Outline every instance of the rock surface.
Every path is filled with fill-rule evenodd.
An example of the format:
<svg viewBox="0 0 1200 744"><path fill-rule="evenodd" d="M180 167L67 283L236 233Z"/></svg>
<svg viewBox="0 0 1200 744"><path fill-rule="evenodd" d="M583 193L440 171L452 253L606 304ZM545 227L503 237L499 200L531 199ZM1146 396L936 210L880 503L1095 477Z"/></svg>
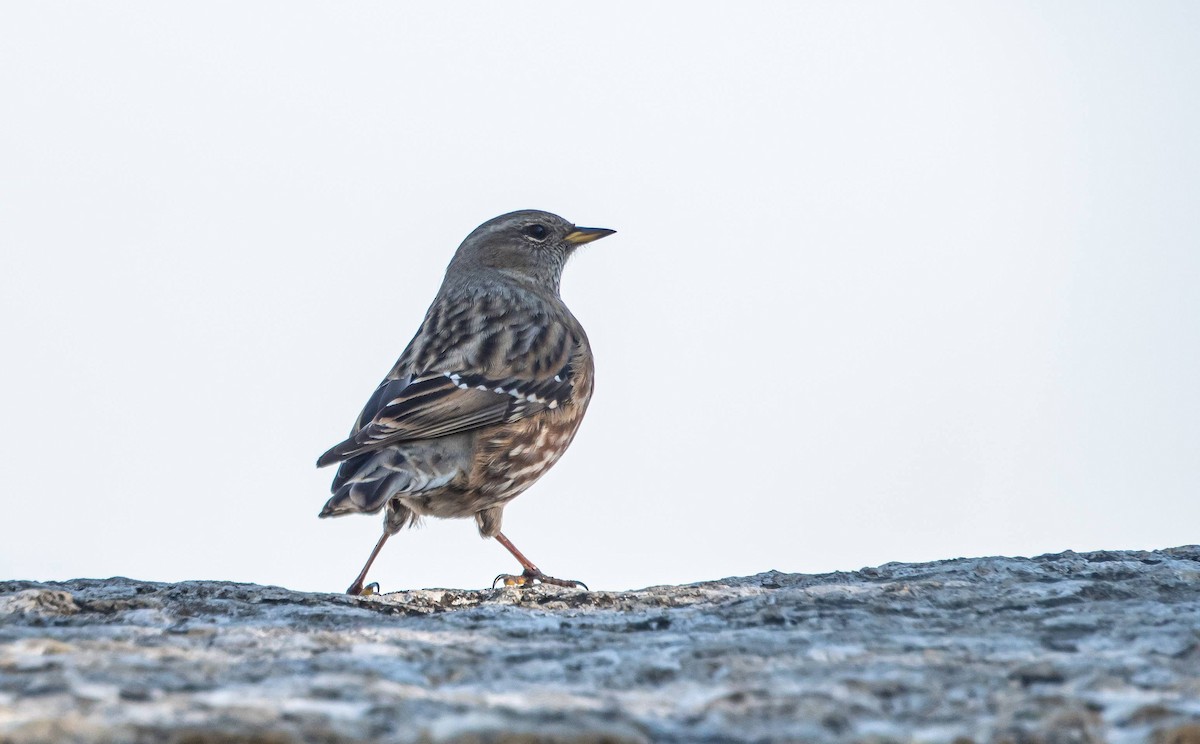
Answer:
<svg viewBox="0 0 1200 744"><path fill-rule="evenodd" d="M774 572L701 584L615 593L541 587L487 591L427 590L359 598L213 581L160 584L121 578L50 583L0 581L0 742L609 742L1084 742L1200 744L1200 545L1150 552L1063 553L1030 559L984 558L883 566L850 573L791 575Z"/></svg>

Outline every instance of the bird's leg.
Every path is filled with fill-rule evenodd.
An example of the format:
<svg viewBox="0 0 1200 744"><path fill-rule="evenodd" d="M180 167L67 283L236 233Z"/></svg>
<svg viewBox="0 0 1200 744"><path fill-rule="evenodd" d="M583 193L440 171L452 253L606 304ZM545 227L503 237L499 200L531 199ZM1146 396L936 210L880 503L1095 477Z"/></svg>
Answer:
<svg viewBox="0 0 1200 744"><path fill-rule="evenodd" d="M375 546L365 564L352 585L347 589L346 593L352 595L361 595L365 594L378 593L378 584L367 585L375 587L375 592L364 592L364 581L371 566L381 550L390 535L386 528Z"/></svg>
<svg viewBox="0 0 1200 744"><path fill-rule="evenodd" d="M504 574L497 576L493 583L493 589L501 580L505 586L527 586L537 583L542 583L565 587L579 587L587 591L588 587L582 582L574 580L564 580L546 575L517 549L515 545L502 533L499 532L493 537L510 552L523 567L523 573L519 576Z"/></svg>

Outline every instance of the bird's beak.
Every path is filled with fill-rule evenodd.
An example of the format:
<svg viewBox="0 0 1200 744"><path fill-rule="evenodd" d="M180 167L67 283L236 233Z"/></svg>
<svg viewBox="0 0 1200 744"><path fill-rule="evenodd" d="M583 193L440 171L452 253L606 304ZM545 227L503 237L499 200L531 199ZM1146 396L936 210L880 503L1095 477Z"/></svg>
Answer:
<svg viewBox="0 0 1200 744"><path fill-rule="evenodd" d="M602 228L574 227L572 231L566 235L564 239L568 242L574 244L585 244L612 234L616 232L615 230Z"/></svg>

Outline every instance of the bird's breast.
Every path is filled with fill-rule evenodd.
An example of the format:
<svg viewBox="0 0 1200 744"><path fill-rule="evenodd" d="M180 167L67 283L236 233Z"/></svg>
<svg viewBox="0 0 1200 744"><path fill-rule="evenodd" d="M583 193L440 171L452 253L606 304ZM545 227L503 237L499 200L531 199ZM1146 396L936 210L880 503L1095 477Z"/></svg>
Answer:
<svg viewBox="0 0 1200 744"><path fill-rule="evenodd" d="M593 391L593 372L590 353L581 353L573 382L573 391L569 403L552 409L546 409L517 421L480 431L472 483L491 501L502 503L518 495L534 483L558 461L574 439L585 413Z"/></svg>
<svg viewBox="0 0 1200 744"><path fill-rule="evenodd" d="M554 411L545 411L486 434L486 440L481 442L474 480L490 500L498 502L506 501L518 495L530 486L557 462L573 440L582 419L581 413L565 407Z"/></svg>

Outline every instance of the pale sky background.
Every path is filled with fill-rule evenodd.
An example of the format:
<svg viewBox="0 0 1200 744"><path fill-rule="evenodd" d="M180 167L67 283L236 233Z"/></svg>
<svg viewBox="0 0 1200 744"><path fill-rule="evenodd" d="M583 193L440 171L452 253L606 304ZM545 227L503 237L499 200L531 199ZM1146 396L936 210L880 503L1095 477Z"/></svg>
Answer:
<svg viewBox="0 0 1200 744"><path fill-rule="evenodd" d="M1165 547L1200 541L1200 3L602 3L596 4L7 3L0 6L0 324L1 578L229 579L341 592L379 535L378 516L317 520L333 470L315 470L314 459L342 436L418 325L456 245L480 222L511 209L540 208L619 233L582 251L567 269L562 295L590 333L597 358L597 392L576 443L558 466L506 510L505 533L547 572L610 590L776 570L810 572L960 556ZM517 564L469 521L434 521L392 539L371 576L385 588L480 587Z"/></svg>

